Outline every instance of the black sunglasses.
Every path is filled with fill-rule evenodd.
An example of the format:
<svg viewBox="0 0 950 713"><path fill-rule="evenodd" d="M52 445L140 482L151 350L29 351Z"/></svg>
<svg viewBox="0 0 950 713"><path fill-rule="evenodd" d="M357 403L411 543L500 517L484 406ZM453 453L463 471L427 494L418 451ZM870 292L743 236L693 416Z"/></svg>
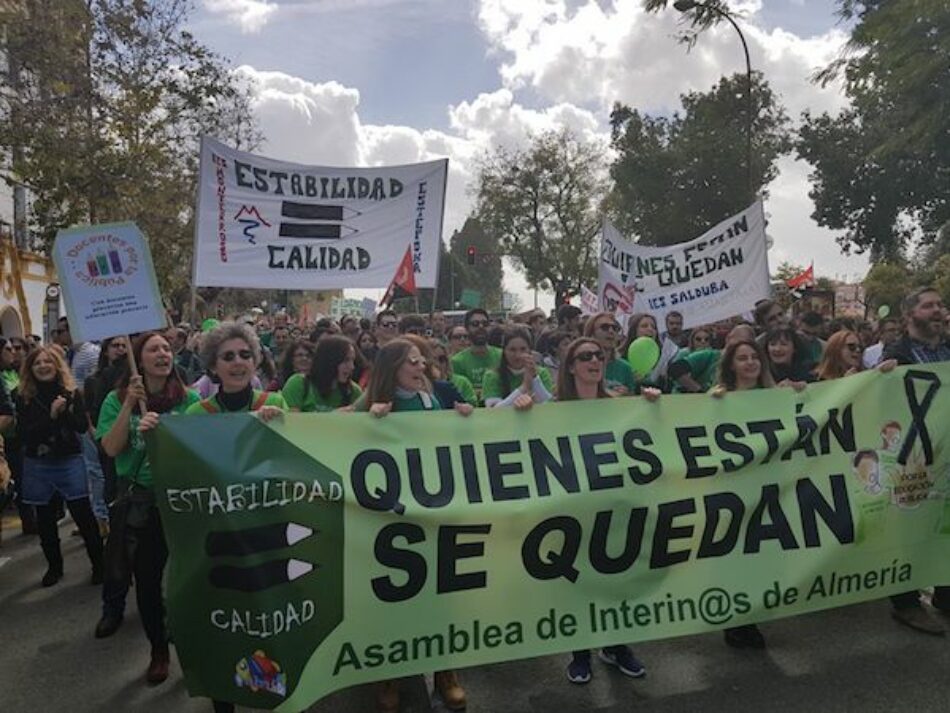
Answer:
<svg viewBox="0 0 950 713"><path fill-rule="evenodd" d="M479 328L482 327L487 327L489 323L487 320L471 320L468 324L469 327Z"/></svg>
<svg viewBox="0 0 950 713"><path fill-rule="evenodd" d="M617 333L621 331L620 325L610 323L603 323L598 325L598 329L602 331L609 331Z"/></svg>
<svg viewBox="0 0 950 713"><path fill-rule="evenodd" d="M596 359L601 362L605 362L605 352L598 350L596 351L585 351L575 354L574 361L589 362Z"/></svg>
<svg viewBox="0 0 950 713"><path fill-rule="evenodd" d="M253 359L253 352L247 348L235 351L228 351L219 355L218 358L226 362L232 362L239 357L243 360L249 361Z"/></svg>

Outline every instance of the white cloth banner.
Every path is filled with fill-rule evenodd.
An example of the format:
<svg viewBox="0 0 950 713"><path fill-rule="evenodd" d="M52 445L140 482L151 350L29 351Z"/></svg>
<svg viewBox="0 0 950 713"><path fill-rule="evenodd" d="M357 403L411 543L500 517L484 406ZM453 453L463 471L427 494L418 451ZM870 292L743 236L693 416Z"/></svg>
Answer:
<svg viewBox="0 0 950 713"><path fill-rule="evenodd" d="M601 260L598 267L598 293L599 309L613 314L624 331L626 331L627 324L630 316L640 309L640 305L637 301L637 294L635 282L626 283L622 274L616 271L608 264Z"/></svg>
<svg viewBox="0 0 950 713"><path fill-rule="evenodd" d="M584 285L581 286L580 303L581 301L580 308L583 314L590 315L597 313L601 310L599 296Z"/></svg>
<svg viewBox="0 0 950 713"><path fill-rule="evenodd" d="M287 163L234 150L207 136L202 141L196 228L194 282L199 286L298 289L387 288L410 245L417 287L436 287L448 159L404 166L361 168L334 168Z"/></svg>
<svg viewBox="0 0 950 713"><path fill-rule="evenodd" d="M616 282L628 287L635 286L633 311L653 314L662 331L667 312L678 311L683 315L685 328L711 323L752 310L756 302L770 296L764 212L762 202L758 201L747 209L723 221L698 238L686 243L662 247L641 246L624 238L614 226L605 221L602 236L600 267L602 300L617 292Z"/></svg>
<svg viewBox="0 0 950 713"><path fill-rule="evenodd" d="M100 340L110 337L164 328L167 321L147 241L135 223L127 222L70 228L58 232L53 249L53 259L61 283L71 334L75 342Z"/></svg>

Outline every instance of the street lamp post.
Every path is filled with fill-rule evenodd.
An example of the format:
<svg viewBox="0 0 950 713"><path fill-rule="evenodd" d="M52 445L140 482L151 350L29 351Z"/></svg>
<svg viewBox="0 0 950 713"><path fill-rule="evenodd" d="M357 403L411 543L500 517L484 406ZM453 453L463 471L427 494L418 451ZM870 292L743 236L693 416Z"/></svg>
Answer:
<svg viewBox="0 0 950 713"><path fill-rule="evenodd" d="M746 66L746 100L747 106L746 129L746 159L747 189L751 200L754 196L752 173L752 141L753 119L752 84L752 72L749 52L747 42L740 28L729 12L717 6L704 3L697 0L677 0L672 4L677 11L685 13L698 8L714 13L724 18L731 24L738 34L743 48Z"/></svg>

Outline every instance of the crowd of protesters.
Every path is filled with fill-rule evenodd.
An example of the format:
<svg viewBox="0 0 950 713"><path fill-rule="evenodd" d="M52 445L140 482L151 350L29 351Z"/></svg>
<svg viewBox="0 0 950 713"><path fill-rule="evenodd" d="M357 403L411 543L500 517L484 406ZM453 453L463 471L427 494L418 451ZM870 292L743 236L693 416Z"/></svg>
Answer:
<svg viewBox="0 0 950 713"><path fill-rule="evenodd" d="M54 587L64 575L58 521L69 511L91 562L91 583L102 587L102 614L93 634L98 638L110 637L122 624L131 583L152 657L145 676L155 686L168 678L169 652L162 588L167 553L142 434L155 427L161 414L207 414L252 410L266 420L286 412L364 411L376 418L404 411L451 411L464 418L477 408L512 408L523 412L556 401L641 397L650 401L706 391L712 398L729 398L730 392L775 387L806 389L809 383L845 377L863 370L890 371L895 365L950 361L950 315L933 288L919 288L904 298L902 319L885 318L875 322L826 318L811 312L792 319L778 302L761 301L749 321L740 318L684 329L683 315L672 311L661 324L649 314L631 315L624 325L610 312L587 315L571 305L561 306L551 318L536 310L511 320L495 319L483 309L470 309L457 325L440 312L426 316L383 310L372 320L351 316L301 325L284 312L195 327L184 323L164 331L104 340L101 344L73 342L67 319L60 319L48 345L20 337L0 338L0 423L8 466L0 467L0 490L19 512L24 534L37 535L48 566L40 585ZM916 630L940 636L947 629L933 610L950 615L950 587L938 586L929 609L915 591L892 597L894 619ZM454 671L437 671L434 686L449 709L464 708L467 695ZM647 670L627 646L610 646L599 653L601 660L634 678ZM659 357L648 373L636 373L625 357L632 342L644 338L655 341ZM755 625L726 629L725 642L734 647L762 649L767 641ZM572 683L585 684L592 676L591 653L577 650L566 667ZM398 682L377 685L377 707L383 713L399 710ZM230 704L214 701L215 711L233 710Z"/></svg>

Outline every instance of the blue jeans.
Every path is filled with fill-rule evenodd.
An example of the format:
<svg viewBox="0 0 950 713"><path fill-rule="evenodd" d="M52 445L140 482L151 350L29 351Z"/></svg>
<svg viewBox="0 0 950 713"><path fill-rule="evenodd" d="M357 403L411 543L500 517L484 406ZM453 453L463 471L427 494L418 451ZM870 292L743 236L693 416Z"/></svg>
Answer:
<svg viewBox="0 0 950 713"><path fill-rule="evenodd" d="M92 435L87 432L83 434L82 439L83 455L89 487L89 495L93 512L97 520L108 520L108 510L104 496L105 479L99 458L98 446Z"/></svg>

